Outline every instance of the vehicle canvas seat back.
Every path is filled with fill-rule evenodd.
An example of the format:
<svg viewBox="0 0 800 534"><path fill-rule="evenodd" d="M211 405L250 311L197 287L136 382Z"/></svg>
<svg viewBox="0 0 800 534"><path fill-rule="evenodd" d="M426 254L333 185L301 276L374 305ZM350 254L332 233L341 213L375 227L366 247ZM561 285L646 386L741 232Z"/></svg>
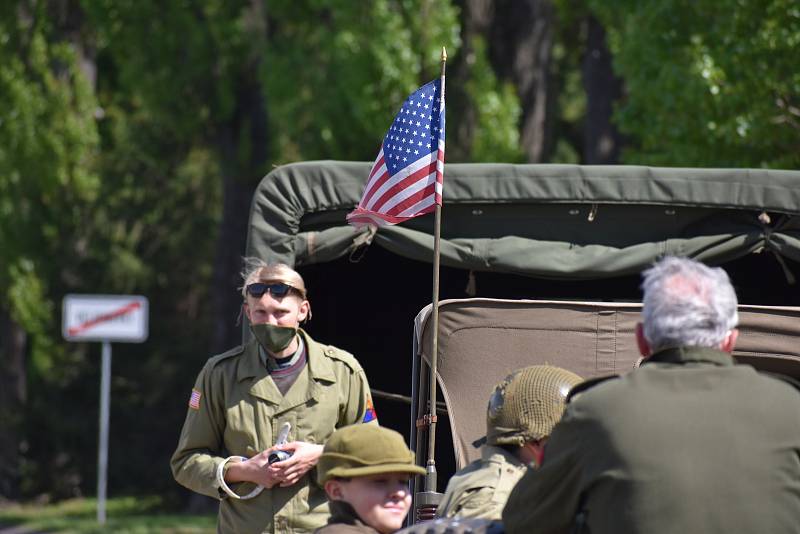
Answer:
<svg viewBox="0 0 800 534"><path fill-rule="evenodd" d="M457 469L480 457L480 451L471 444L485 435L487 401L494 386L515 369L531 365L548 364L565 368L587 379L604 375L626 373L634 370L640 357L635 340L635 325L640 319L641 305L637 303L621 303L483 299L444 300L440 303L437 380L449 416ZM746 306L739 306L741 332L734 355L742 363L750 364L763 371L781 373L800 380L800 308L786 307ZM417 316L415 346L425 365L415 367L426 372L430 364L431 336L430 305ZM427 406L427 390L419 405ZM418 455L424 454L427 447L417 447Z"/></svg>

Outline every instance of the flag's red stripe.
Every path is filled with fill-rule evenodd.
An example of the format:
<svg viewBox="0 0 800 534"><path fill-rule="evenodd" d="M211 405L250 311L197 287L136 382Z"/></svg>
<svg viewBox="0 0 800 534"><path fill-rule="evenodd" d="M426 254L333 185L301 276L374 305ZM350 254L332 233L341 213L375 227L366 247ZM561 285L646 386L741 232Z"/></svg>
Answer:
<svg viewBox="0 0 800 534"><path fill-rule="evenodd" d="M435 186L428 186L410 197L391 209L385 214L363 208L370 202L372 196L388 178L388 172L384 172L380 179L374 181L369 185L369 189L363 196L358 209L348 215L347 220L352 224L373 224L377 223L372 217L378 217L383 221L393 225L412 217L397 217L396 215L421 200L427 195L434 194L436 204L442 205L442 195L435 191ZM381 202L384 203L400 190L417 181L426 171L429 175L435 166L436 180L439 184L443 184L443 173L435 162L425 168L420 169L386 192L382 195ZM382 156L372 169L371 176L375 175L376 170L386 163ZM437 160L444 163L444 152L440 147L437 152ZM370 213L371 217L357 216L358 211ZM426 208L422 213L429 213L431 209Z"/></svg>
<svg viewBox="0 0 800 534"><path fill-rule="evenodd" d="M441 168L437 167L436 180L438 184L443 185L444 153L444 147L440 144L438 151L437 159L441 162ZM442 194L436 191L435 196L435 203L441 206L443 203Z"/></svg>
<svg viewBox="0 0 800 534"><path fill-rule="evenodd" d="M347 220L349 224L356 226L375 225L380 226L386 224L395 224L381 217L375 215L371 216L363 215L354 215L351 213Z"/></svg>
<svg viewBox="0 0 800 534"><path fill-rule="evenodd" d="M75 335L99 323L107 321L126 314L140 307L141 306L140 302L133 302L117 310L96 317L68 330L68 335Z"/></svg>
<svg viewBox="0 0 800 534"><path fill-rule="evenodd" d="M408 208L428 197L433 196L435 192L436 183L432 183L408 197L386 212L389 215L397 216Z"/></svg>
<svg viewBox="0 0 800 534"><path fill-rule="evenodd" d="M368 191L365 192L358 206L367 206L371 200L372 197L375 193L385 182L389 177L388 167L382 174L376 177L374 181L370 184L368 184Z"/></svg>
<svg viewBox="0 0 800 534"><path fill-rule="evenodd" d="M384 163L384 154L382 149L379 156L376 160L370 173L367 181L369 184L369 182L377 171Z"/></svg>
<svg viewBox="0 0 800 534"><path fill-rule="evenodd" d="M382 151L381 154L374 164L367 181L367 186L370 191L374 190L374 184L377 182L382 180L382 175L380 175L376 178L374 178L380 169L385 166L385 160ZM365 194L361 197L366 199L366 193L369 192L365 190ZM385 170L383 174L387 174Z"/></svg>
<svg viewBox="0 0 800 534"><path fill-rule="evenodd" d="M376 206L381 204L391 197L392 193L397 188L399 184L405 184L406 187L415 182L392 182L403 171L416 173L422 169L418 166L424 164L425 160L433 154L426 154L392 175L386 170L384 174L380 176L380 183L372 184L368 184L369 194L364 194L358 206L368 209L380 210ZM381 189L388 185L395 189L380 192L381 198L375 197ZM387 197L383 195L387 193L391 195ZM402 179L407 180L407 177Z"/></svg>
<svg viewBox="0 0 800 534"><path fill-rule="evenodd" d="M388 215L384 213L379 213L372 211L365 210L358 208L347 216L348 222L355 225L362 224L362 225L371 224L398 224L414 217L401 217ZM418 215L424 214L433 211L434 206L428 209L422 210ZM377 222L375 218L383 222Z"/></svg>
<svg viewBox="0 0 800 534"><path fill-rule="evenodd" d="M423 177L432 174L436 169L436 162L434 162L429 165L418 170L402 180L383 193L373 207L374 211L381 212L384 204L390 199L407 187L416 182Z"/></svg>

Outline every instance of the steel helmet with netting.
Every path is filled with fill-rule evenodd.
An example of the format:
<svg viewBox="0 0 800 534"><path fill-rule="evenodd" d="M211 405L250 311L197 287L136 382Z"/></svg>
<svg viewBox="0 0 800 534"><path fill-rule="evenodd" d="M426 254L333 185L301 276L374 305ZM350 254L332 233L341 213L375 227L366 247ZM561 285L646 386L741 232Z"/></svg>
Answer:
<svg viewBox="0 0 800 534"><path fill-rule="evenodd" d="M565 369L548 365L535 365L518 370L508 376L496 386L488 404L487 415L487 443L494 445L522 445L528 442L540 440L550 435L553 428L563 415L567 395L572 387L583 381L581 377Z"/></svg>

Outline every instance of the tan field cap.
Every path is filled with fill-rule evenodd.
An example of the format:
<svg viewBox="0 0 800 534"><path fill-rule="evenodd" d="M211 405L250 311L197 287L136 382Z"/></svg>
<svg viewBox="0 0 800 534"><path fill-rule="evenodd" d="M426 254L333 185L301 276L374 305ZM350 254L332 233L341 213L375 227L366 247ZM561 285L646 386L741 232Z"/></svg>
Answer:
<svg viewBox="0 0 800 534"><path fill-rule="evenodd" d="M331 436L325 445L317 467L319 484L323 484L333 478L349 478L377 474L392 473L425 474L425 469L415 464L415 456L406 445L401 434L391 429L369 424L356 424L338 429Z"/></svg>

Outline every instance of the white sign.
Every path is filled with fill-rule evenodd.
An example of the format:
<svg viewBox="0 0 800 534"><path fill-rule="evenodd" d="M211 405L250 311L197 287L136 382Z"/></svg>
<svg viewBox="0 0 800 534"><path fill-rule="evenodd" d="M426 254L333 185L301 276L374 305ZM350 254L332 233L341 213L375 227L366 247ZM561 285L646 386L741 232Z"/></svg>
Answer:
<svg viewBox="0 0 800 534"><path fill-rule="evenodd" d="M66 295L63 301L62 332L64 338L69 341L99 341L144 342L148 336L148 301L146 297L133 295L73 295Z"/></svg>

